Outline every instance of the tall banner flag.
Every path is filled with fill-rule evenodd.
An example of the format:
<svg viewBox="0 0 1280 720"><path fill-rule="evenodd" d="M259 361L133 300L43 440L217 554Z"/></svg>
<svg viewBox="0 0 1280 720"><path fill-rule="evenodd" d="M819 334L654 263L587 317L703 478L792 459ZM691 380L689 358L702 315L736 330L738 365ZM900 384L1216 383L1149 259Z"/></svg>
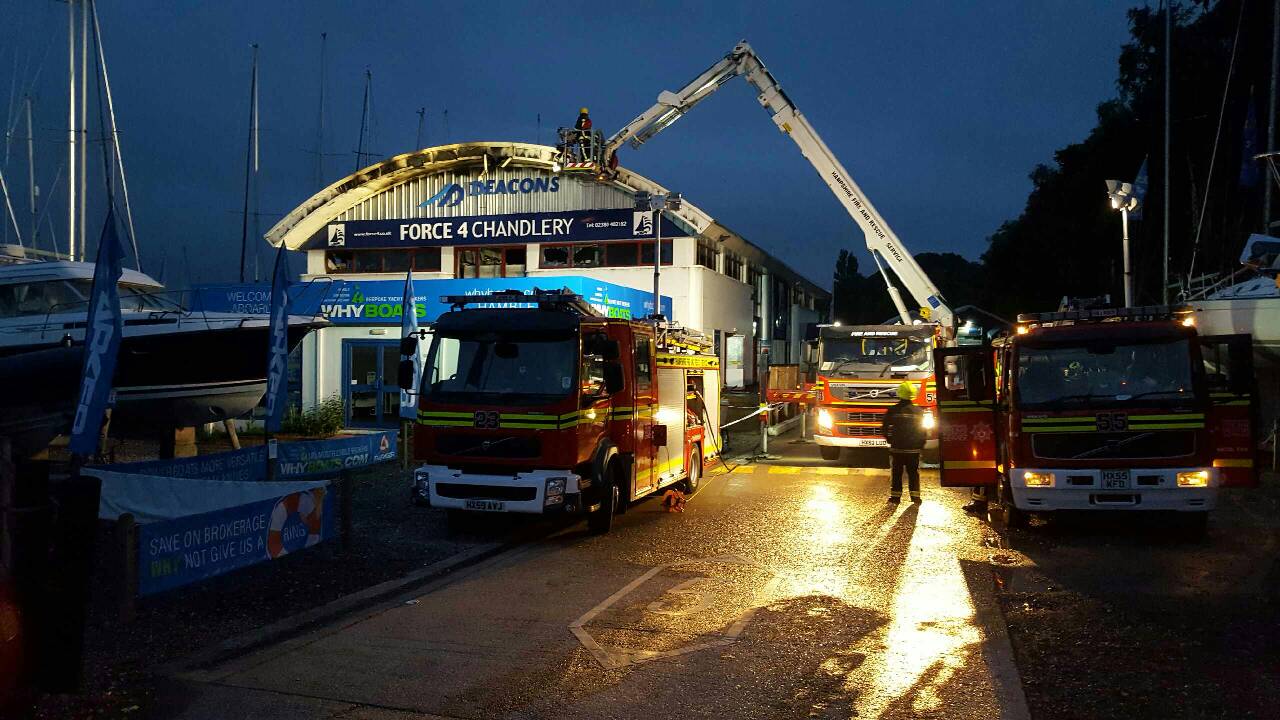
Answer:
<svg viewBox="0 0 1280 720"><path fill-rule="evenodd" d="M1145 203L1145 198L1148 188L1149 183L1147 163L1149 162L1145 156L1137 175L1132 185L1134 195L1139 201L1135 210L1129 213L1131 219L1136 220L1142 220Z"/></svg>
<svg viewBox="0 0 1280 720"><path fill-rule="evenodd" d="M1253 157L1259 153L1257 139L1258 131L1254 98L1251 93L1244 126L1242 130L1242 145L1241 164L1239 176L1239 187L1251 189L1257 187L1261 179L1259 164Z"/></svg>
<svg viewBox="0 0 1280 720"><path fill-rule="evenodd" d="M279 432L282 426L287 397L288 327L288 266L286 252L282 243L278 250L273 272L269 311L269 344L267 387L265 399L266 413L265 423L267 432Z"/></svg>
<svg viewBox="0 0 1280 720"><path fill-rule="evenodd" d="M84 355L80 386L69 446L71 454L87 457L96 452L105 412L111 402L112 382L123 330L118 284L123 272L122 265L124 249L116 230L113 209L109 208L98 249L85 328Z"/></svg>
<svg viewBox="0 0 1280 720"><path fill-rule="evenodd" d="M415 343L412 355L401 355L401 361L410 360L413 364L413 383L411 388L401 388L400 399L400 415L402 419L416 420L418 394L422 373L422 362L421 355ZM413 289L412 272L409 271L406 278L401 310L401 338L417 337L419 330L416 311L417 305Z"/></svg>

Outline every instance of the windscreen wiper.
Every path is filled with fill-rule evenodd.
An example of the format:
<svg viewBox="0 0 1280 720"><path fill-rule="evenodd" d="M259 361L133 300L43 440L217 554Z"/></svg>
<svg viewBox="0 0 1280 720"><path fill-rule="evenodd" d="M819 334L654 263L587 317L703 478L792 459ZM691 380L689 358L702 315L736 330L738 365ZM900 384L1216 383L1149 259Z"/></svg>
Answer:
<svg viewBox="0 0 1280 720"><path fill-rule="evenodd" d="M1126 438L1109 442L1106 445L1083 452L1072 457L1071 459L1081 459L1093 456L1100 453L1121 447L1136 441L1154 435L1151 431Z"/></svg>

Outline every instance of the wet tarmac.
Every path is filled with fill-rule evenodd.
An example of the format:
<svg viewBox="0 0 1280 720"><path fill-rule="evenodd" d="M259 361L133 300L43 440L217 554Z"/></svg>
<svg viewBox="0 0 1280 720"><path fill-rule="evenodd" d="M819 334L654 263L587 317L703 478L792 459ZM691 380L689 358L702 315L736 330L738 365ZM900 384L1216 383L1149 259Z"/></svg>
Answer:
<svg viewBox="0 0 1280 720"><path fill-rule="evenodd" d="M382 607L185 678L184 707L170 707L168 717L517 718L1022 718L1027 710L996 604L988 526L960 511L965 493L938 488L936 473L925 472L923 504L888 505L886 470L837 467L812 461L814 446L794 445L777 461L716 469L682 513L665 513L655 499L634 505L604 537L589 536L581 523L468 569Z"/></svg>

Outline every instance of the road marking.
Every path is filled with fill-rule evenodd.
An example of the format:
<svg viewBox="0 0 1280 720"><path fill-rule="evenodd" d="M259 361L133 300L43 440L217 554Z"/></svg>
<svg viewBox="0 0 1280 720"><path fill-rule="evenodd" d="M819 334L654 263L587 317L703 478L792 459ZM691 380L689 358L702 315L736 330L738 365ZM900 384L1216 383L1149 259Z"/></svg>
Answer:
<svg viewBox="0 0 1280 720"><path fill-rule="evenodd" d="M707 649L735 644L762 604L774 596L782 580L771 570L737 556L727 555L676 562L653 567L595 606L568 626L571 632L604 669L614 669L658 659L675 657ZM650 650L612 647L603 645L592 636L585 626L620 600L639 588L663 571L678 567L708 563L745 565L769 574L771 579L752 594L752 606L743 611L727 629L718 634L719 638L668 650ZM702 576L687 579L666 590L663 595L645 606L645 612L673 619L693 615L711 604L711 589L701 590L695 587L721 578L715 576ZM698 599L690 607L678 607L664 597L673 594L679 596L694 596Z"/></svg>

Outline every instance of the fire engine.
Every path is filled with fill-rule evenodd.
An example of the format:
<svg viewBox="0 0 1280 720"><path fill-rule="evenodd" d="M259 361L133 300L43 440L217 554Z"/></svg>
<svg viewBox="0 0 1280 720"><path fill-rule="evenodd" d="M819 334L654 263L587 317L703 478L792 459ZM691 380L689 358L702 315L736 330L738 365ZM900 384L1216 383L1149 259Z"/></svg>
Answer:
<svg viewBox="0 0 1280 720"><path fill-rule="evenodd" d="M960 347L935 350L942 486L975 486L984 499L998 503L1007 523L1021 526L1029 513L1080 510L1177 511L1192 529L1202 530L1221 487L1254 486L1254 384L1250 335L1199 336L1189 307L1149 306L1120 309L1075 310L1020 316L1014 332L985 347Z"/></svg>
<svg viewBox="0 0 1280 720"><path fill-rule="evenodd" d="M719 454L720 365L704 335L668 325L602 316L579 296L566 292L535 291L532 296L509 290L487 295L442 297L453 308L436 321L420 387L413 457L421 465L414 472L412 493L415 503L454 511L585 514L592 532L608 532L615 516L635 500L678 484L688 493L698 489L706 461Z"/></svg>
<svg viewBox="0 0 1280 720"><path fill-rule="evenodd" d="M872 326L824 326L819 329L818 368L814 391L817 408L817 417L814 438L824 460L837 460L842 447L888 447L880 431L884 413L897 402L896 390L904 381L918 385L915 403L925 409L924 424L931 437L930 444L936 444L934 437L936 400L933 374L933 352L939 340L939 328L934 325L876 325Z"/></svg>

